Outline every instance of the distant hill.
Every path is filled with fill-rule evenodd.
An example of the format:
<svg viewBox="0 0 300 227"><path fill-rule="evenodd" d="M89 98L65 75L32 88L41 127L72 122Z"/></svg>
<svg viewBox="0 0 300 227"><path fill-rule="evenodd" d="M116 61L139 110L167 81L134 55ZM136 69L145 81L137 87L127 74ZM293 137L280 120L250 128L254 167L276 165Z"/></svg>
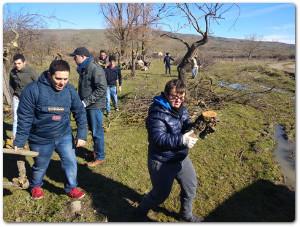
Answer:
<svg viewBox="0 0 300 227"><path fill-rule="evenodd" d="M106 35L107 30L103 29L95 29L73 30L69 29L67 30L58 30L48 29L46 30L41 30L43 36L47 37L51 36L55 37L56 43L62 53L66 52L67 53L79 46L85 46L92 51L98 54L100 49L113 50L115 49L116 45L107 40ZM202 54L220 58L241 57L245 57L247 48L251 42L246 40L217 37L209 37L208 43L207 43L199 48L199 52ZM254 51L253 57L262 58L294 58L296 51L295 45L276 42L264 42L259 42L257 50ZM174 56L181 57L185 51L185 46L178 41L167 38L160 37L161 31L156 31L151 34L152 40L149 45L148 55L154 52L169 52ZM179 36L189 42L197 40L197 35L181 34L176 34Z"/></svg>

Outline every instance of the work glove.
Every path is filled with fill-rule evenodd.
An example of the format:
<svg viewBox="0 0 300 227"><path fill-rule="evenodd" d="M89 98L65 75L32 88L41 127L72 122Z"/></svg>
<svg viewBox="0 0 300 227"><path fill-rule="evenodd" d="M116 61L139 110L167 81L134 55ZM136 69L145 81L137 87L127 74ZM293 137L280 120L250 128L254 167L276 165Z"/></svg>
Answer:
<svg viewBox="0 0 300 227"><path fill-rule="evenodd" d="M198 139L198 138L193 137L192 135L194 135L194 131L192 130L190 130L190 131L184 134L183 135L183 144L189 148L192 148L196 143Z"/></svg>

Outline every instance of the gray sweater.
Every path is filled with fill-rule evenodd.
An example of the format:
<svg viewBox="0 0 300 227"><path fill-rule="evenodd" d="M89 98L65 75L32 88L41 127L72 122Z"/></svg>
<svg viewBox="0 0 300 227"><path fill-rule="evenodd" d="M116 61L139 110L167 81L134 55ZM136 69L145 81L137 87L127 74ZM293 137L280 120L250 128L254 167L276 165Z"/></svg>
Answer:
<svg viewBox="0 0 300 227"><path fill-rule="evenodd" d="M10 87L12 94L18 97L20 97L20 95L22 91L25 86L33 81L36 81L38 78L38 74L30 67L26 65L22 70L18 71L17 69L13 68L10 73L10 82L9 80Z"/></svg>

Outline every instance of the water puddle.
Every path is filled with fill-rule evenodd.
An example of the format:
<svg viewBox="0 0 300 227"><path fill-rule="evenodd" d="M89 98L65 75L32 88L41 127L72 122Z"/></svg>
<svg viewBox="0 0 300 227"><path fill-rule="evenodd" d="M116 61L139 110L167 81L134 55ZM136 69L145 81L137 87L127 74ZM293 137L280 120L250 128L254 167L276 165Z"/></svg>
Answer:
<svg viewBox="0 0 300 227"><path fill-rule="evenodd" d="M275 158L276 160L279 164L281 169L284 176L285 182L286 185L294 189L295 189L296 185L296 177L295 160L295 156L296 146L295 142L293 142L289 141L285 132L284 127L280 125L276 125L275 128L275 139L277 143L277 146L274 152Z"/></svg>
<svg viewBox="0 0 300 227"><path fill-rule="evenodd" d="M239 83L231 83L224 81L219 81L218 84L220 87L224 87L232 89L241 91L245 90L249 90L250 89L248 85L244 85ZM272 90L273 92L284 93L288 93L287 91L283 90L284 89L273 88ZM260 85L261 88L265 90L267 90L271 89L271 87L263 86L265 85Z"/></svg>
<svg viewBox="0 0 300 227"><path fill-rule="evenodd" d="M229 88L236 90L248 90L247 86L245 85L244 85L237 83L230 83L223 81L221 81L218 83L220 87L224 87Z"/></svg>

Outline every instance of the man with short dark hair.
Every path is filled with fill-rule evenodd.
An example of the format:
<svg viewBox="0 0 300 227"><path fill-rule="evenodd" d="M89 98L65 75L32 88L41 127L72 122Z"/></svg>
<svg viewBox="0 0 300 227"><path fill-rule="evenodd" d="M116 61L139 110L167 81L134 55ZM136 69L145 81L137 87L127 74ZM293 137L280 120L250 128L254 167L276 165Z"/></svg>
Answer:
<svg viewBox="0 0 300 227"><path fill-rule="evenodd" d="M107 116L109 116L111 108L110 105L110 101L112 100L114 107L116 111L119 111L118 105L117 90L117 86L119 90L121 93L122 79L121 70L117 65L116 58L114 55L110 55L112 56L109 56L109 61L110 63L106 69L105 70L104 68L107 82L107 87L106 102L106 106Z"/></svg>
<svg viewBox="0 0 300 227"><path fill-rule="evenodd" d="M105 50L100 50L98 61L98 63L103 69L107 68L110 63L109 60L109 58Z"/></svg>
<svg viewBox="0 0 300 227"><path fill-rule="evenodd" d="M94 62L94 58L90 54L87 48L83 47L79 47L74 50L70 55L74 58L74 60L77 65L77 70L79 77L78 91L80 98L86 109L87 115L88 124L93 136L94 148L93 155L94 153L94 160L86 164L90 167L94 167L100 164L104 163L105 158L104 141L103 116L103 110L105 109L106 101L106 94L107 84L104 70Z"/></svg>
<svg viewBox="0 0 300 227"><path fill-rule="evenodd" d="M189 222L200 222L202 219L192 214L192 202L196 195L197 183L196 173L192 163L188 155L189 151L196 143L198 138L193 137L193 131L190 130L192 126L187 109L183 104L185 99L186 89L183 81L176 79L170 81L165 85L165 89L160 96L154 97L153 102L150 107L148 112L148 116L146 120L146 126L148 133L148 168L152 185L152 190L145 196L138 209L138 213L141 217L145 217L150 209L154 208L165 201L168 197L171 191L174 180L177 180L181 188L180 199L181 203L180 214L183 220Z"/></svg>
<svg viewBox="0 0 300 227"><path fill-rule="evenodd" d="M69 79L70 67L66 61L62 60L54 60L50 65L49 70L44 72L37 81L33 82L24 88L20 97L20 104L18 110L18 117L19 121L15 140L14 141L15 151L24 146L28 139L30 149L40 154L35 158L32 170L32 176L30 184L32 199L36 200L44 198L44 193L42 188L43 180L54 150L59 154L65 175L65 191L69 197L76 199L81 199L86 195L77 186L77 161L75 153L72 131L70 123L70 114L72 113L75 119L77 126L77 134L75 140L76 147L80 147L85 145L87 136L87 126L86 113L83 105L74 87L68 83Z"/></svg>
<svg viewBox="0 0 300 227"><path fill-rule="evenodd" d="M13 94L13 102L12 106L13 110L13 138L15 138L17 129L17 110L18 108L20 95L24 87L28 84L33 81L35 81L38 79L38 75L32 68L27 65L25 58L23 54L15 54L13 57L13 62L14 66L10 73L10 81L9 79L10 88Z"/></svg>
<svg viewBox="0 0 300 227"><path fill-rule="evenodd" d="M168 71L169 75L171 75L171 61L174 61L174 59L170 56L168 52L167 52L163 60L163 61L165 65L165 73L166 75Z"/></svg>

